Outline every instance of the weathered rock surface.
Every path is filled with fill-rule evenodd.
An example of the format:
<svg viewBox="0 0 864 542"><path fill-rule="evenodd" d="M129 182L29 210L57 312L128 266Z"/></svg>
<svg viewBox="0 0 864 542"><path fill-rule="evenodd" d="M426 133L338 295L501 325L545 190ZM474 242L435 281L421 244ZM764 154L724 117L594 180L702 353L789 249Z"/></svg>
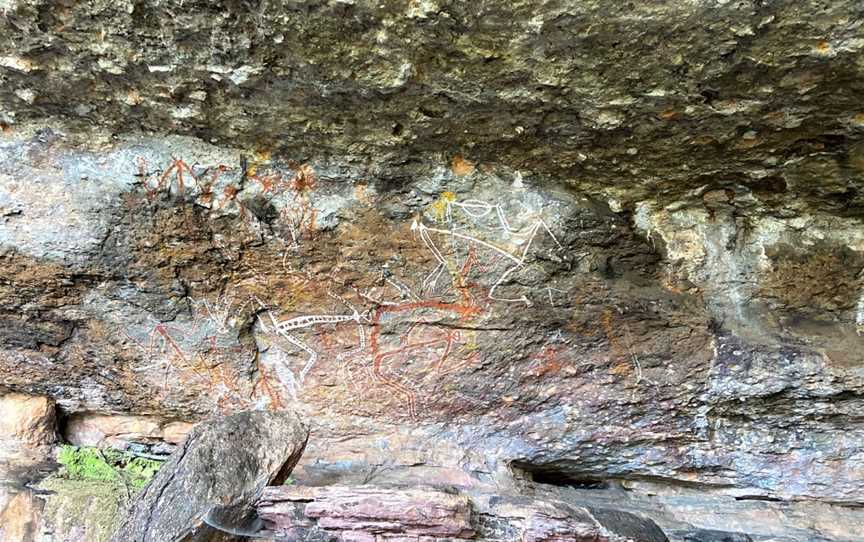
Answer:
<svg viewBox="0 0 864 542"><path fill-rule="evenodd" d="M110 447L122 450L139 447L155 447L159 450L181 443L193 426L189 423L165 420L150 416L105 415L82 413L70 416L65 422L63 428L63 436L65 441L78 446Z"/></svg>
<svg viewBox="0 0 864 542"><path fill-rule="evenodd" d="M864 8L859 1L682 2L514 1L447 2L172 0L65 2L0 1L0 385L6 390L53 397L67 416L118 415L193 423L216 413L289 407L314 418L315 437L295 476L306 484L361 484L387 477L468 488L518 488L522 476L553 487L614 484L630 487L680 531L710 529L791 540L848 539L864 502L864 152ZM794 527L760 531L758 508ZM747 519L729 530L707 512L713 509ZM138 432L130 442L161 440L156 429ZM700 513L677 516L676 502ZM683 487L698 493L675 502Z"/></svg>
<svg viewBox="0 0 864 542"><path fill-rule="evenodd" d="M661 481L653 482L625 481L588 484L591 480L571 481L571 485L530 484L520 488L520 493L526 493L540 499L582 503L591 507L619 510L650 518L660 526L670 539L676 542L701 541L703 537L708 542L726 537L732 542L745 541L748 537L755 542L793 542L797 541L820 542L857 542L864 531L864 516L858 509L810 501L774 501L746 496L732 496L720 489L706 488L696 485L672 485Z"/></svg>
<svg viewBox="0 0 864 542"><path fill-rule="evenodd" d="M30 448L36 448L54 445L57 439L56 414L56 407L54 402L51 398L42 396L29 396L21 394L7 394L0 397L0 438L5 446L12 446Z"/></svg>
<svg viewBox="0 0 864 542"><path fill-rule="evenodd" d="M42 514L42 503L28 484L37 480L53 468L52 448L57 439L56 406L52 398L13 393L0 396L0 541L35 542Z"/></svg>
<svg viewBox="0 0 864 542"><path fill-rule="evenodd" d="M297 160L327 156L403 179L414 177L416 163L466 150L478 161L546 173L581 185L610 187L626 199L660 195L668 203L687 190L713 183L740 184L771 198L776 190L796 192L805 201L846 214L861 213L860 143L864 120L861 102L864 7L857 0L744 2L708 1L662 3L638 1L613 5L599 0L433 1L270 1L105 0L57 5L46 0L7 0L3 5L0 69L4 122L11 129L29 121L55 117L85 135L95 125L117 134L134 130L181 133L248 148L263 146Z"/></svg>
<svg viewBox="0 0 864 542"><path fill-rule="evenodd" d="M428 488L403 489L369 486L332 486L317 488L283 487L267 488L258 507L258 512L267 529L276 533L275 540L324 540L361 542L406 541L518 540L526 542L666 542L667 538L653 522L630 514L612 510L588 508L561 502L533 501L529 499L488 495L473 499L466 496Z"/></svg>
<svg viewBox="0 0 864 542"><path fill-rule="evenodd" d="M51 477L39 483L36 493L30 493L36 518L31 523L30 537L19 539L11 538L17 542L107 542L118 525L127 504L128 490L104 482L64 479L56 477Z"/></svg>
<svg viewBox="0 0 864 542"><path fill-rule="evenodd" d="M277 413L257 412L244 412L198 425L157 475L136 498L123 522L112 537L111 541L158 542L172 542L220 539L219 531L210 526L213 517L238 522L255 513L251 505L266 485L283 482L303 452L308 436L308 429L293 412L282 411Z"/></svg>
<svg viewBox="0 0 864 542"><path fill-rule="evenodd" d="M36 542L37 538L37 530L41 520L43 504L32 491L18 491L14 493L0 490L0 540L19 542Z"/></svg>

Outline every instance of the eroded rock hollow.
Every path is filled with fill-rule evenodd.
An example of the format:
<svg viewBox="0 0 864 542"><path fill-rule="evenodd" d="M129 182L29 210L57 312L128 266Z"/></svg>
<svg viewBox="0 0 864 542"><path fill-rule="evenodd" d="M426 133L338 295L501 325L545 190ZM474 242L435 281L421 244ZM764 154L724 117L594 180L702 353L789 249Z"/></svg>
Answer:
<svg viewBox="0 0 864 542"><path fill-rule="evenodd" d="M860 540L864 529L864 224L864 5L857 1L439 1L139 0L75 2L3 0L0 7L0 379L3 392L48 397L59 405L62 438L80 444L169 452L199 420L246 410L296 410L311 427L310 441L292 479L299 486L384 486L406 491L418 484L483 500L483 494L546 499L578 508L618 510L651 519L673 540ZM584 540L565 532L527 536L517 540Z"/></svg>

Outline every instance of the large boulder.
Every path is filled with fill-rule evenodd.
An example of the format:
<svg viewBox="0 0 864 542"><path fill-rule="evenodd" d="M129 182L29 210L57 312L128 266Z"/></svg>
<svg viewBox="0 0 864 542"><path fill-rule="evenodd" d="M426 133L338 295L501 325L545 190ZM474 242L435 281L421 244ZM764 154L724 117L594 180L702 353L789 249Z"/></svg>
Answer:
<svg viewBox="0 0 864 542"><path fill-rule="evenodd" d="M131 505L126 517L112 538L112 542L178 542L211 540L221 536L213 518L218 516L220 526L223 522L235 525L254 516L252 502L266 485L283 482L302 454L308 437L308 429L294 412L244 412L201 424L192 431L184 443Z"/></svg>

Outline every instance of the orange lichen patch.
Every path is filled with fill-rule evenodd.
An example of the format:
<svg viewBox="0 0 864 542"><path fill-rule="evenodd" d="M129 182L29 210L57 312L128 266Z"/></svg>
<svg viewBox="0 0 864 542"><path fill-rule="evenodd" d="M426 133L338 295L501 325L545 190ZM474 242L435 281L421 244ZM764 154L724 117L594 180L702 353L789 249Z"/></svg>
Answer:
<svg viewBox="0 0 864 542"><path fill-rule="evenodd" d="M558 347L546 346L531 359L541 362L539 366L530 371L530 375L538 377L553 376L558 374L564 366L561 360L558 359L559 354L563 352L564 348Z"/></svg>
<svg viewBox="0 0 864 542"><path fill-rule="evenodd" d="M663 120L669 121L677 119L679 116L679 112L675 110L671 109L667 109L659 114L659 118Z"/></svg>
<svg viewBox="0 0 864 542"><path fill-rule="evenodd" d="M693 138L690 142L691 144L700 146L704 145L708 145L717 143L717 139L715 137L705 134L707 135L701 135Z"/></svg>
<svg viewBox="0 0 864 542"><path fill-rule="evenodd" d="M610 371L615 374L622 375L630 374L632 367L629 362L628 349L620 342L619 337L615 330L615 316L611 309L605 308L601 317L601 324L609 344L615 365Z"/></svg>
<svg viewBox="0 0 864 542"><path fill-rule="evenodd" d="M463 155L458 154L453 157L451 164L451 169L454 174L458 176L463 176L471 174L475 168L474 164L467 160L462 156Z"/></svg>
<svg viewBox="0 0 864 542"><path fill-rule="evenodd" d="M821 55L829 55L832 51L832 47L830 43L826 41L821 41L816 44L814 48L817 53Z"/></svg>

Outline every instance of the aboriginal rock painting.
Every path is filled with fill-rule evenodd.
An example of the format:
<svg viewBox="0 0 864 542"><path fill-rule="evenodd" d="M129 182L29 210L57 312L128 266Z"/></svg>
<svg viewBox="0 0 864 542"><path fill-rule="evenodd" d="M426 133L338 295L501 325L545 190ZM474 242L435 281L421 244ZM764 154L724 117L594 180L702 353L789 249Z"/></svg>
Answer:
<svg viewBox="0 0 864 542"><path fill-rule="evenodd" d="M323 181L309 164L271 167L266 156L241 159L239 166L190 164L174 157L156 168L141 157L136 162L136 176L148 201L170 198L204 208L215 217L232 215L245 236L251 230L257 237L256 248L232 251L230 239L214 239L214 249L222 252L235 271L218 295L188 296L185 311L165 322L146 315L132 332L124 330L124 339L143 361L132 370L146 374L156 388L185 385L207 388L218 409L278 408L294 401L307 402L336 395L359 402L376 397L398 416L418 420L448 401L470 405L472 400L453 382L483 367L487 349L506 343L510 322L522 311L567 304L569 290L549 270L570 259L561 238L564 218L573 212L569 203L525 187L520 178L476 189L462 186L430 192L404 219L368 222L370 200L378 196L366 183ZM531 360L552 359L554 367L567 345L540 345ZM362 246L357 262L348 262L340 246Z"/></svg>

